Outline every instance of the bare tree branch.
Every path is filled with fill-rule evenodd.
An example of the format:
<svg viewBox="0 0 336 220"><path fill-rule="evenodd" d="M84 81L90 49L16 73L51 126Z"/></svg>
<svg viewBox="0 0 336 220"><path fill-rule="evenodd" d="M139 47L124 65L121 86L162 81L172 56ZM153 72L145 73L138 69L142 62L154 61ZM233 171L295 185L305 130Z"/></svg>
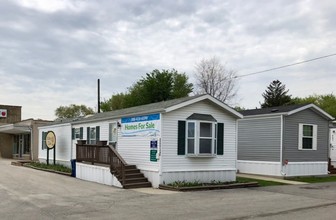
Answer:
<svg viewBox="0 0 336 220"><path fill-rule="evenodd" d="M236 71L227 68L221 63L217 57L213 57L209 59L204 59L199 62L195 67L196 71L195 76L196 80L195 89L195 94L209 94L222 101L223 102L229 102L233 100L237 96L236 81L234 81L236 76Z"/></svg>

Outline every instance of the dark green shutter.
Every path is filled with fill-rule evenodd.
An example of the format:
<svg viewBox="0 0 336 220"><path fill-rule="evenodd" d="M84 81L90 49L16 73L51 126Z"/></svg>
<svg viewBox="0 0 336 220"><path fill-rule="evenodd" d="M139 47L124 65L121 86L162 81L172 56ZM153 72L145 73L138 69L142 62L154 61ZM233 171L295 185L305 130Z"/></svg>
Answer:
<svg viewBox="0 0 336 220"><path fill-rule="evenodd" d="M42 149L46 149L46 136L47 132L42 132Z"/></svg>
<svg viewBox="0 0 336 220"><path fill-rule="evenodd" d="M98 126L96 126L96 141L99 141L100 139L100 127Z"/></svg>
<svg viewBox="0 0 336 220"><path fill-rule="evenodd" d="M80 138L82 141L83 137L83 127L80 127Z"/></svg>
<svg viewBox="0 0 336 220"><path fill-rule="evenodd" d="M90 144L90 127L87 127L87 144Z"/></svg>
<svg viewBox="0 0 336 220"><path fill-rule="evenodd" d="M76 139L75 138L75 128L72 128L72 140Z"/></svg>
<svg viewBox="0 0 336 220"><path fill-rule="evenodd" d="M217 126L217 155L223 155L224 151L224 124L222 123L218 123Z"/></svg>
<svg viewBox="0 0 336 220"><path fill-rule="evenodd" d="M178 141L177 154L180 155L185 155L185 150L186 140L185 142L186 136L186 122L184 121L178 121L178 138L177 143Z"/></svg>

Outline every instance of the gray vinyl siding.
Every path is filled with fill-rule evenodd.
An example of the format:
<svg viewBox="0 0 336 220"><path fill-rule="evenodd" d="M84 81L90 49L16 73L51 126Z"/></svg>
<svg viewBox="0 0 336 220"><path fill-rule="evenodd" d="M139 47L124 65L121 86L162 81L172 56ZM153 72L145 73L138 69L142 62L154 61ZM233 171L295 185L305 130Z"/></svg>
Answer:
<svg viewBox="0 0 336 220"><path fill-rule="evenodd" d="M307 109L292 115L284 117L284 122L283 155L283 159L286 160L286 159L290 162L297 162L320 161L327 161L328 157L328 140L329 138L328 129L329 124L328 121L310 109ZM298 145L299 131L298 133L300 123L307 124L317 124L317 150L299 150Z"/></svg>
<svg viewBox="0 0 336 220"><path fill-rule="evenodd" d="M245 119L238 120L238 160L264 161L279 162L280 160L280 154L281 132L281 116L277 116L273 117L265 118Z"/></svg>

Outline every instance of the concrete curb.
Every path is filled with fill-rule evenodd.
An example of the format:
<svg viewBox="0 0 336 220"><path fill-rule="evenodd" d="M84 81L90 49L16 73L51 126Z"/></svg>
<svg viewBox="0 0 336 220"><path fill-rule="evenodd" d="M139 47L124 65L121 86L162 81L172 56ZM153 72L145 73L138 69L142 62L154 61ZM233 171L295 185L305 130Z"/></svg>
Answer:
<svg viewBox="0 0 336 220"><path fill-rule="evenodd" d="M215 185L200 186L188 187L176 187L165 185L160 184L159 187L159 189L167 190L180 191L192 191L207 190L226 189L242 188L253 187L259 187L259 184L256 182L251 182L249 183L235 183L231 184Z"/></svg>

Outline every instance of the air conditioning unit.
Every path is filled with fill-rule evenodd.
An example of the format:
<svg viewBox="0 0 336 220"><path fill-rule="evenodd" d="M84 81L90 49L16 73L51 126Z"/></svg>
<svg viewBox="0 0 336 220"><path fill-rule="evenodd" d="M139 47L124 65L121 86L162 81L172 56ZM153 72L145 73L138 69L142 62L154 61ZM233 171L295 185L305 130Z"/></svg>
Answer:
<svg viewBox="0 0 336 220"><path fill-rule="evenodd" d="M7 110L5 109L0 109L0 118L6 118L7 116Z"/></svg>

